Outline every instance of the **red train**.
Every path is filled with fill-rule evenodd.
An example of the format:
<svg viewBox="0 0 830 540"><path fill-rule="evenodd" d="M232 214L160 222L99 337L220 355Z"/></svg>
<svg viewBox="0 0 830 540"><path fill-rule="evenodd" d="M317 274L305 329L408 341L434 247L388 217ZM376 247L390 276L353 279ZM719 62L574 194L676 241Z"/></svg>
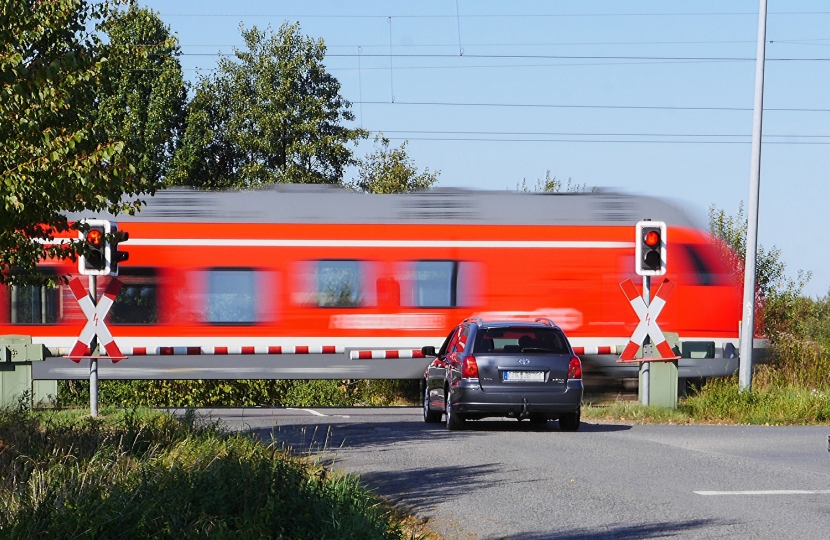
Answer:
<svg viewBox="0 0 830 540"><path fill-rule="evenodd" d="M101 377L146 378L350 378L421 377L425 361L406 352L441 343L453 325L472 314L492 319L549 317L561 326L590 363L611 368L638 321L619 283L630 277L639 287L641 280L634 272L634 223L646 217L668 224L668 279L678 284L658 320L664 331L678 333L681 341L713 342L716 358L681 360L681 376L707 375L736 369L729 345L737 345L741 290L708 234L695 225L680 208L664 200L606 192L579 194L549 194L441 189L407 195L366 195L332 187L287 185L259 191L219 192L169 190L158 193L137 216L75 215L71 219L96 217L115 220L131 239L120 246L129 253L129 261L120 265L119 279L125 284L106 322L129 361L105 369ZM18 287L0 289L0 334L25 334L53 349L71 349L85 320L68 286L57 289ZM54 359L37 368L40 379L86 377L81 365L75 372L65 359ZM49 272L77 274L77 267L46 263ZM108 278L98 279L99 295Z"/></svg>

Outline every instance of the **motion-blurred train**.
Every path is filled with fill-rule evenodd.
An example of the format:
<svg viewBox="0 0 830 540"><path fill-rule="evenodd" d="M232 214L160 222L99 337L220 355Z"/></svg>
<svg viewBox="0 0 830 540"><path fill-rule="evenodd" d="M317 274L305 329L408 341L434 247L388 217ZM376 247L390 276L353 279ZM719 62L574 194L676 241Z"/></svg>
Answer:
<svg viewBox="0 0 830 540"><path fill-rule="evenodd" d="M103 378L419 378L427 361L416 352L424 345L439 345L453 326L469 315L492 319L549 318L562 327L587 363L610 371L639 321L619 284L630 277L639 286L642 279L634 273L634 223L645 218L667 222L667 277L677 285L658 319L663 331L677 333L681 342L708 343L709 353L680 361L681 377L727 373L738 367L732 350L738 341L741 290L717 243L678 206L661 199L610 192L556 194L446 189L399 195L366 195L334 187L285 185L256 191L214 192L174 189L158 192L136 216L74 215L69 218L111 218L130 237L120 248L130 253L117 278L125 284L108 315L107 326L129 359L105 370ZM71 349L86 320L68 286L58 288L0 287L0 334L24 334L51 348ZM37 368L40 378L79 378L87 375L64 358L54 358ZM48 272L78 274L77 265L43 263ZM98 279L99 296L110 278Z"/></svg>

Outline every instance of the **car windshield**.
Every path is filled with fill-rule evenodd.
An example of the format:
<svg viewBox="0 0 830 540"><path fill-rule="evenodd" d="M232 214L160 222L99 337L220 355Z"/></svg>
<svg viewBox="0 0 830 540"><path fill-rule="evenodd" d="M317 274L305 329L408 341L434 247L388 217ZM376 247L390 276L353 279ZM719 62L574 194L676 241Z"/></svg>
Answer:
<svg viewBox="0 0 830 540"><path fill-rule="evenodd" d="M563 333L558 328L542 327L503 327L499 328L485 328L478 332L473 353L537 353L570 354L567 341Z"/></svg>

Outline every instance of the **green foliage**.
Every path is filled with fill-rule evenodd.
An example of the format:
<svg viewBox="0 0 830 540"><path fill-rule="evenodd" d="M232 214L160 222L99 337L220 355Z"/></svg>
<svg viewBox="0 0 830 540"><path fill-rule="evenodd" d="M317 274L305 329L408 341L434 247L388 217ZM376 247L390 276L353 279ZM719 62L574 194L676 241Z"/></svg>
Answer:
<svg viewBox="0 0 830 540"><path fill-rule="evenodd" d="M676 409L641 405L637 402L618 402L608 405L584 406L582 412L583 419L596 419L615 422L688 424L693 423L750 424L763 425L798 425L830 422L830 391L791 386L753 384L753 392L740 392L736 377L711 379L695 394L681 401Z"/></svg>
<svg viewBox="0 0 830 540"><path fill-rule="evenodd" d="M566 185L562 181L551 175L550 169L546 171L545 179L537 179L535 186L533 186L533 191L539 193L586 193L596 191L596 188L588 188L587 184L579 184L575 183L569 178ZM527 183L526 179L523 179L521 183L517 183L516 190L522 192L530 192L530 188Z"/></svg>
<svg viewBox="0 0 830 540"><path fill-rule="evenodd" d="M736 377L710 379L697 394L686 399L680 406L681 410L689 415L697 421L706 422L727 422L734 423L784 425L815 423L824 423L830 421L830 391L777 385L767 386L758 385L752 392L741 392Z"/></svg>
<svg viewBox="0 0 830 540"><path fill-rule="evenodd" d="M409 141L405 141L397 148L390 148L390 140L379 133L375 138L373 151L360 161L358 178L350 184L352 188L363 192L380 194L407 193L429 189L437 182L440 171L430 173L428 167L420 174L413 161L407 154L405 148Z"/></svg>
<svg viewBox="0 0 830 540"><path fill-rule="evenodd" d="M418 380L188 380L128 381L104 380L99 382L99 402L103 406L135 407L139 406L162 407L245 406L351 406L360 405L381 406L418 403L419 395ZM89 407L89 381L58 381L58 403L62 406Z"/></svg>
<svg viewBox="0 0 830 540"><path fill-rule="evenodd" d="M205 189L247 188L276 183L312 183L341 184L345 167L357 163L348 144L366 137L365 130L345 128L341 122L354 120L351 104L340 95L340 83L327 72L323 64L326 48L322 40L315 40L302 36L299 25L286 23L274 34L268 29L261 31L256 27L241 30L246 46L245 50L235 49L235 59L221 58L213 75L202 76L187 112L186 129L169 178L171 184L190 185Z"/></svg>
<svg viewBox="0 0 830 540"><path fill-rule="evenodd" d="M767 250L759 243L756 258L756 332L760 332L774 339L779 332L785 332L793 319L788 315L802 293L804 287L811 277L811 273L799 270L795 279L789 278L786 274L786 265L781 259L781 252L777 247ZM742 283L744 278L747 229L747 219L744 214L742 201L736 215L729 215L723 210L711 205L709 209L709 228L711 233L722 241L720 253L723 259L734 271L737 280Z"/></svg>
<svg viewBox="0 0 830 540"><path fill-rule="evenodd" d="M135 0L127 0L127 9L110 9L107 16L99 25L98 29L107 40L99 44L108 58L102 69L101 84L98 95L96 127L113 139L125 142L123 155L143 179L155 185L163 181L174 151L174 143L182 126L184 110L187 96L182 69L177 57L181 54L177 39L163 23L156 12L136 6Z"/></svg>
<svg viewBox="0 0 830 540"><path fill-rule="evenodd" d="M401 522L352 476L339 475L315 464L294 459L272 446L260 445L247 436L222 433L215 425L198 426L189 417L182 421L150 411L115 412L99 418L52 412L34 414L18 409L0 411L0 536L7 538L248 538L392 539L405 537Z"/></svg>
<svg viewBox="0 0 830 540"><path fill-rule="evenodd" d="M77 240L61 244L48 243L56 234L76 229L78 225L68 225L64 212L108 210L113 213L124 211L133 212L140 205L139 201L123 202L123 196L154 192L155 184L136 172L123 141L114 138L96 125L97 100L107 62L106 51L91 29L107 15L107 3L88 3L84 0L8 0L0 6L0 121L0 191L3 197L3 210L0 214L0 282L36 283L55 282L59 277L39 274L36 265L43 258L73 259L82 245Z"/></svg>

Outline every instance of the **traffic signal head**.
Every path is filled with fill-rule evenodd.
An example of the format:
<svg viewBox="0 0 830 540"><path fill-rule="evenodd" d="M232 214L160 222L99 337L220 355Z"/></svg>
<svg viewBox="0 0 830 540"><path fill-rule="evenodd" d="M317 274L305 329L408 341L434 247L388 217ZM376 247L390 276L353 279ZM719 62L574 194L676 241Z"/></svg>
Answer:
<svg viewBox="0 0 830 540"><path fill-rule="evenodd" d="M83 221L88 226L87 230L83 230L79 231L79 238L85 242L84 252L79 259L79 273L83 275L108 275L110 272L110 247L107 238L111 231L111 225L108 220L92 219Z"/></svg>
<svg viewBox="0 0 830 540"><path fill-rule="evenodd" d="M111 245L111 262L110 266L111 268L110 275L118 276L118 264L129 259L129 252L119 251L119 244L122 242L126 242L129 238L129 234L125 231L119 231L117 223L113 223L113 239Z"/></svg>
<svg viewBox="0 0 830 540"><path fill-rule="evenodd" d="M638 275L645 276L654 276L666 274L666 228L665 223L653 221L642 221L636 224L636 235L635 270Z"/></svg>

